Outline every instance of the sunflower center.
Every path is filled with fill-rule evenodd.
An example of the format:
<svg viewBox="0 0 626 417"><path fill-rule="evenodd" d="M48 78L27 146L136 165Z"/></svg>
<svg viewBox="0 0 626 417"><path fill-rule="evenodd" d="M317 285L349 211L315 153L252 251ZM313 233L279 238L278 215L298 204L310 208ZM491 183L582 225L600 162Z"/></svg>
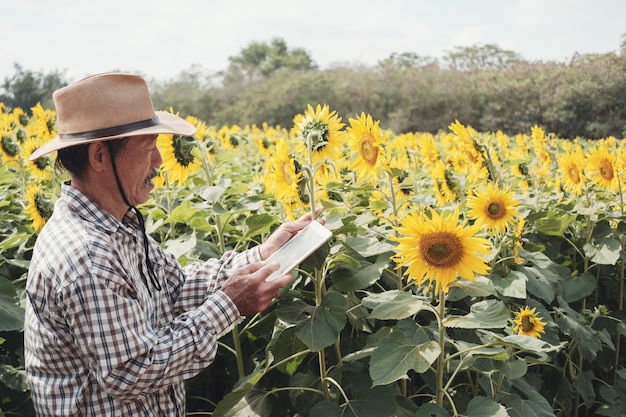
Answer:
<svg viewBox="0 0 626 417"><path fill-rule="evenodd" d="M614 172L613 173L613 168L612 164L608 161L604 160L605 161L602 161L599 168L599 172L602 177L610 182L613 178Z"/></svg>
<svg viewBox="0 0 626 417"><path fill-rule="evenodd" d="M505 211L503 205L499 202L490 202L487 207L487 213L490 218L495 219L499 219L505 216Z"/></svg>
<svg viewBox="0 0 626 417"><path fill-rule="evenodd" d="M50 158L47 154L43 156L38 158L34 161L34 165L36 166L38 170L42 171L46 169L51 163Z"/></svg>
<svg viewBox="0 0 626 417"><path fill-rule="evenodd" d="M368 164L373 165L376 163L378 155L378 148L373 145L373 140L371 135L367 135L360 143L360 155Z"/></svg>
<svg viewBox="0 0 626 417"><path fill-rule="evenodd" d="M45 196L44 194L40 193L35 193L34 200L35 206L37 210L41 217L45 219L49 219L52 214L53 210L53 204L50 199Z"/></svg>
<svg viewBox="0 0 626 417"><path fill-rule="evenodd" d="M580 182L580 178L578 170L576 167L570 167L569 171L568 169L568 174L570 179L573 183L577 184Z"/></svg>
<svg viewBox="0 0 626 417"><path fill-rule="evenodd" d="M193 138L181 136L174 136L173 141L174 154L177 160L181 166L186 167L190 164L195 160L195 156L193 154L193 150L195 146L195 142Z"/></svg>
<svg viewBox="0 0 626 417"><path fill-rule="evenodd" d="M524 315L521 319L521 327L522 329L525 333L530 332L534 329L534 325L532 317L528 316L529 315Z"/></svg>
<svg viewBox="0 0 626 417"><path fill-rule="evenodd" d="M16 157L19 152L19 144L11 139L9 136L3 136L1 141L1 145L4 152L10 157Z"/></svg>
<svg viewBox="0 0 626 417"><path fill-rule="evenodd" d="M463 248L459 239L456 235L448 232L437 232L421 236L419 248L421 257L429 264L439 268L451 267L457 265L460 261L463 255Z"/></svg>

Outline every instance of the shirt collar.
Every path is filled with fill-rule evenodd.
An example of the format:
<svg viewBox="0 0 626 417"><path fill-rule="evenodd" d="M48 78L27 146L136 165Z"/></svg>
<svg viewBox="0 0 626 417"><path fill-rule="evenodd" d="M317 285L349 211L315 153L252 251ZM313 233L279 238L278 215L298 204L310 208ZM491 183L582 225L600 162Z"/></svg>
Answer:
<svg viewBox="0 0 626 417"><path fill-rule="evenodd" d="M116 232L121 227L129 226L134 229L138 224L135 213L130 210L126 213L122 222L121 222L110 213L97 205L77 189L71 186L69 182L62 183L60 200L68 205L71 210L75 211L85 220L94 224L98 227L112 233Z"/></svg>

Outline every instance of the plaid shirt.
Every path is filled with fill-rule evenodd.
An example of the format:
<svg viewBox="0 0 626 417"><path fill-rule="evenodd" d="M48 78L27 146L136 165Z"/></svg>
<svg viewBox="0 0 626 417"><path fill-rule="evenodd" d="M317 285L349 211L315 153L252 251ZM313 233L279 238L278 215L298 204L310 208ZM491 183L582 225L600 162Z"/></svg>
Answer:
<svg viewBox="0 0 626 417"><path fill-rule="evenodd" d="M217 259L180 266L173 255L164 252L154 240L150 239L150 256L163 291L149 290L141 277L141 267L147 278L141 232L137 218L130 210L121 223L68 184L64 184L53 214L40 234L36 243L28 276L25 334L25 360L33 401L39 416L183 416L185 396L183 381L197 374L215 359L218 336L239 317L239 312L230 298L218 288L238 267L260 260L258 248L239 253L230 252Z"/></svg>

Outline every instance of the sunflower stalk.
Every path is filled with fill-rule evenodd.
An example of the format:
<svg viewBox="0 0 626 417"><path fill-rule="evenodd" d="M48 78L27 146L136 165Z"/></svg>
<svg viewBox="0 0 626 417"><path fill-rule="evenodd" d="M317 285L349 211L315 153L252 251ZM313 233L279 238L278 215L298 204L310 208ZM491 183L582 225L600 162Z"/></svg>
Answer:
<svg viewBox="0 0 626 417"><path fill-rule="evenodd" d="M443 381L445 364L445 331L446 331L444 322L445 308L445 294L443 290L439 288L439 297L438 316L437 318L439 330L439 349L440 347L439 357L437 363L436 390L436 404L443 408L444 390L445 390Z"/></svg>

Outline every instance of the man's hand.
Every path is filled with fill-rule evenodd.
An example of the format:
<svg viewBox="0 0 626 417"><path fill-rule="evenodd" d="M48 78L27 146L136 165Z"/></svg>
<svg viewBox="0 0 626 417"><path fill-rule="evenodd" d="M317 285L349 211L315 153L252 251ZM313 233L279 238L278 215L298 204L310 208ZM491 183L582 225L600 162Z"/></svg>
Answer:
<svg viewBox="0 0 626 417"><path fill-rule="evenodd" d="M261 258L265 260L288 241L297 233L309 224L312 220L312 216L310 212L307 213L295 221L282 224L269 236L267 240L260 245L259 249ZM316 216L320 214L323 208L316 209Z"/></svg>
<svg viewBox="0 0 626 417"><path fill-rule="evenodd" d="M268 308L274 298L278 296L281 288L291 283L292 279L291 275L287 274L269 282L266 282L266 278L279 267L278 263L266 264L262 262L256 262L240 268L229 278L224 283L221 289L226 295L228 295L237 307L241 316L251 316Z"/></svg>

